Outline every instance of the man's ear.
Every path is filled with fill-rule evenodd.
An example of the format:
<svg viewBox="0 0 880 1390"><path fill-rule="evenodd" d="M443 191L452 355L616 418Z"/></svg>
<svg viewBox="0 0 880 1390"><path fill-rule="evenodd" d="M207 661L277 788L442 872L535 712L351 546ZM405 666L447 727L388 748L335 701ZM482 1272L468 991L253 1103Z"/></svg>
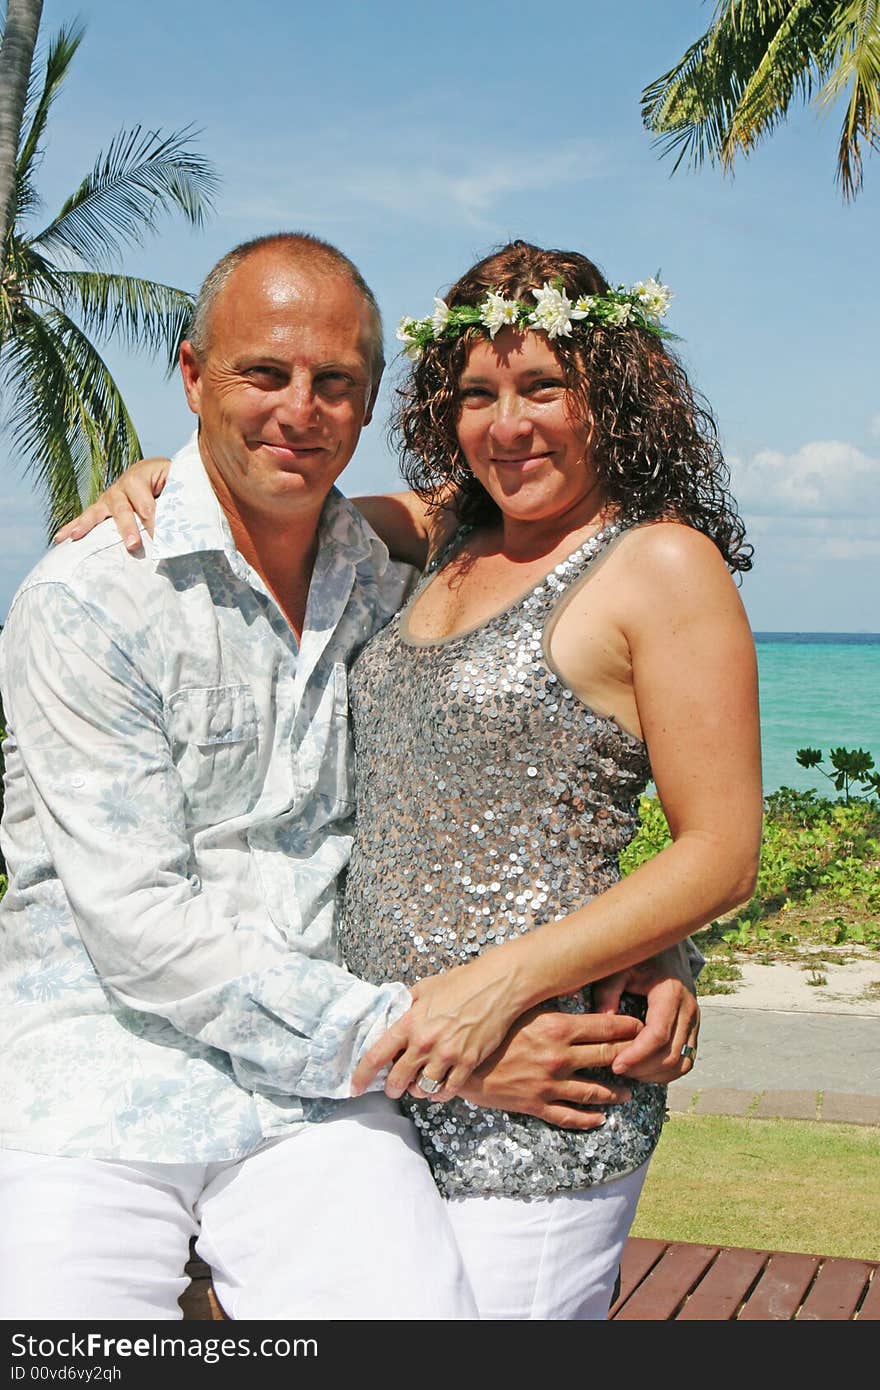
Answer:
<svg viewBox="0 0 880 1390"><path fill-rule="evenodd" d="M201 388L203 369L203 364L197 355L192 345L188 340L184 340L180 346L179 363L186 398L192 412L196 415L200 414Z"/></svg>
<svg viewBox="0 0 880 1390"><path fill-rule="evenodd" d="M363 424L364 427L370 423L375 407L384 370L384 368L373 382L367 404Z"/></svg>

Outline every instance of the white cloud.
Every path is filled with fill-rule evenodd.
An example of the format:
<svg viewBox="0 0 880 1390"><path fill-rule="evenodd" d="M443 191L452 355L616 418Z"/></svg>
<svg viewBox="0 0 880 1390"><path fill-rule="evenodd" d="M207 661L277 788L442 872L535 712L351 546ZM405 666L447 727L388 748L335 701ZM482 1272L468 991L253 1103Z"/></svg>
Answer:
<svg viewBox="0 0 880 1390"><path fill-rule="evenodd" d="M246 195L224 199L223 215L279 225L329 223L351 220L364 207L374 206L405 220L436 223L460 220L484 227L498 204L509 197L567 186L571 188L597 176L604 165L605 144L589 137L558 142L553 149L519 146L513 159L507 145L475 142L452 128L420 126L396 113L380 113L358 130L327 128L309 147L320 149L320 158L286 144L282 155L276 150L264 151L265 167L249 152L239 171L234 152L227 153L227 185L247 190Z"/></svg>
<svg viewBox="0 0 880 1390"><path fill-rule="evenodd" d="M799 569L811 570L824 561L839 561L857 564L880 559L880 528L875 524L860 528L861 535L848 523L844 531L834 519L820 519L808 528L794 524L786 524L778 518L753 518L746 514L748 538L755 545L757 554L762 562L771 554L779 561Z"/></svg>
<svg viewBox="0 0 880 1390"><path fill-rule="evenodd" d="M880 537L880 524L877 519L870 517L849 517L842 519L826 516L785 516L749 513L750 530L755 534L779 534L784 523L784 533L794 541L808 543L817 542L827 537L831 529L844 534L854 542L867 543Z"/></svg>
<svg viewBox="0 0 880 1390"><path fill-rule="evenodd" d="M852 445L834 440L810 442L792 454L769 450L759 451L750 458L731 458L732 487L740 506L753 521L763 518L792 521L798 518L819 518L838 521L848 518L868 523L880 533L880 459L870 457Z"/></svg>
<svg viewBox="0 0 880 1390"><path fill-rule="evenodd" d="M411 168L404 162L356 170L348 178L346 184L348 197L375 203L397 214L431 220L445 207L454 209L471 221L482 222L500 200L510 196L583 181L595 173L598 161L595 149L590 141L573 141L549 155L525 154L515 160L485 151L471 161L471 167L463 170L458 161L450 161L454 168L433 167Z"/></svg>

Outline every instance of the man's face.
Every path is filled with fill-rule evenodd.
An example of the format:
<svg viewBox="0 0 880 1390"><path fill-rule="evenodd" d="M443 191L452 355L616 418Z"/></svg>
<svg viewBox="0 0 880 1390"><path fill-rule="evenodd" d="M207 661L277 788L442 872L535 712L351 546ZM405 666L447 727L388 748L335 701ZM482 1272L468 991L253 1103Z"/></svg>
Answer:
<svg viewBox="0 0 880 1390"><path fill-rule="evenodd" d="M200 447L207 471L222 503L244 516L292 517L317 513L331 487L351 458L361 430L370 418L379 383L371 380L371 319L361 293L344 275L322 267L297 266L278 248L265 248L241 262L217 296L209 318L208 348L200 360L188 342L181 349L181 367L188 403L200 420Z"/></svg>

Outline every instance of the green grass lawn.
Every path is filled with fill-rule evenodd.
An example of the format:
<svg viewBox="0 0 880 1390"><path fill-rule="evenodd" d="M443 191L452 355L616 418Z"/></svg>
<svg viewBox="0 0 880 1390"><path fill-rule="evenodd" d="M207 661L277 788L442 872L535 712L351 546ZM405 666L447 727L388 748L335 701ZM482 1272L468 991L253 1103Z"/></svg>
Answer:
<svg viewBox="0 0 880 1390"><path fill-rule="evenodd" d="M791 1251L880 1261L880 1129L818 1122L673 1115L667 1120L644 1187L632 1234L648 1238Z"/></svg>

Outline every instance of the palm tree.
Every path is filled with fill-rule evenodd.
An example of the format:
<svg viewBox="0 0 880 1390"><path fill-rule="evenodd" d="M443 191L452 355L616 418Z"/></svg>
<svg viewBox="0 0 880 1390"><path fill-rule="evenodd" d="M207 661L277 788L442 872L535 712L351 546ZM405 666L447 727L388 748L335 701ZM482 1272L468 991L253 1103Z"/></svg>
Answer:
<svg viewBox="0 0 880 1390"><path fill-rule="evenodd" d="M29 78L42 10L42 0L8 0L0 54L0 246L5 242L11 210L18 142L27 97Z"/></svg>
<svg viewBox="0 0 880 1390"><path fill-rule="evenodd" d="M144 452L119 389L93 340L117 338L127 346L164 354L171 370L192 308L192 298L186 291L120 273L117 262L125 245L140 244L157 229L161 214L177 210L195 228L201 227L218 181L211 164L191 151L191 127L167 134L138 127L120 132L54 218L35 234L26 229L39 207L35 181L50 110L84 34L80 27L63 28L50 43L42 79L34 72L15 168L13 217L2 251L2 282L0 286L0 377L6 426L18 454L31 467L45 495L49 534L75 516L109 481Z"/></svg>
<svg viewBox="0 0 880 1390"><path fill-rule="evenodd" d="M643 124L658 136L663 153L677 151L674 169L686 158L693 168L707 159L729 173L738 152L746 155L785 118L793 99L812 100L826 110L844 94L848 98L839 142L836 178L845 200L853 200L863 182L863 145L876 150L880 141L880 3L876 0L720 0L707 33L693 43L676 66L645 89L642 96Z"/></svg>

